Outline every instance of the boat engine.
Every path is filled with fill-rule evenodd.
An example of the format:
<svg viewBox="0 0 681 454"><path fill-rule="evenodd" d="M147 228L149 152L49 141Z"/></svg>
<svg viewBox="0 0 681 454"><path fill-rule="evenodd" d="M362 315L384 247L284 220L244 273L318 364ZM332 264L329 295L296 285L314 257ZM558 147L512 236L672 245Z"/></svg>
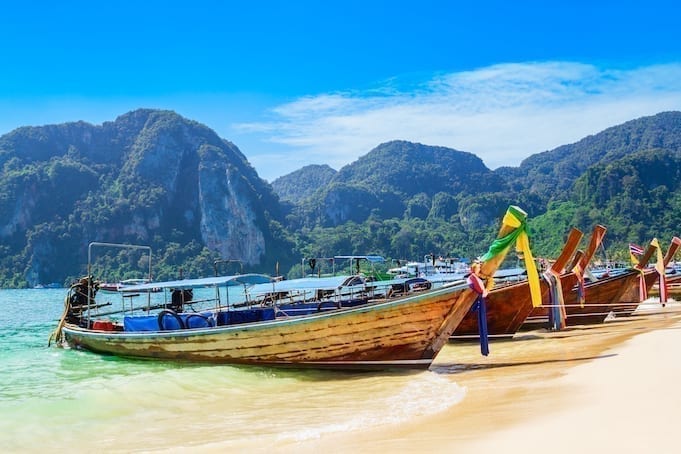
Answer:
<svg viewBox="0 0 681 454"><path fill-rule="evenodd" d="M85 310L87 310L89 303L94 306L95 296L99 288L99 282L93 280L92 276L86 276L73 283L70 289L69 306L67 321L74 323L79 323Z"/></svg>
<svg viewBox="0 0 681 454"><path fill-rule="evenodd" d="M166 308L174 311L178 313L182 312L184 308L184 304L193 301L193 289L174 289L171 294L171 303L167 304Z"/></svg>

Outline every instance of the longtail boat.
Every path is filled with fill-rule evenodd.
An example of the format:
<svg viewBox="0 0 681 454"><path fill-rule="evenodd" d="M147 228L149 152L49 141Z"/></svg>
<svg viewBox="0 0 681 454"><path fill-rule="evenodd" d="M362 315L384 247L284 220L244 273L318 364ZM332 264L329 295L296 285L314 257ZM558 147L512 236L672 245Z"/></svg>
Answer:
<svg viewBox="0 0 681 454"><path fill-rule="evenodd" d="M493 288L486 297L487 330L490 337L495 338L510 338L518 331L534 308L528 281L517 282L517 283L500 285ZM583 235L580 230L573 228L569 233L568 238L560 255L550 266L550 271L562 279L566 278L563 271L569 261L575 253ZM469 312L451 336L451 340L472 339L479 338L479 321L475 312ZM541 299L548 304L549 294L549 286L546 280L541 280Z"/></svg>
<svg viewBox="0 0 681 454"><path fill-rule="evenodd" d="M665 278L667 292L667 296L676 300L678 300L681 295L681 273L677 264L670 270L669 264L674 257L669 257L670 261L666 269L667 271ZM648 294L651 296L662 297L659 284L653 284L653 285Z"/></svg>
<svg viewBox="0 0 681 454"><path fill-rule="evenodd" d="M551 327L558 328L563 327L567 324L577 324L586 317L591 317L590 313L597 311L593 306L589 306L580 302L579 285L582 274L588 265L595 252L601 243L606 231L605 227L601 225L595 225L589 243L586 250L578 254L569 273L561 277L560 286L560 295L554 292L553 297L543 301L542 306L533 309L526 319L523 329L534 329L540 326L548 326L551 321ZM605 320L604 315L600 321Z"/></svg>
<svg viewBox="0 0 681 454"><path fill-rule="evenodd" d="M662 258L660 246L656 239L651 242L647 249L645 254L634 267L638 274L638 279L634 282L630 279L626 291L621 293L614 302L611 309L614 315L620 317L629 316L637 309L641 302L647 298L651 293L652 288L658 281L658 295L664 304L667 300L667 291L659 292L660 287L666 288L668 284L665 277L665 270L667 266L672 260L681 245L681 240L677 237L673 237L666 253ZM654 252L658 252L655 267L651 268L645 268L648 262Z"/></svg>
<svg viewBox="0 0 681 454"><path fill-rule="evenodd" d="M583 307L574 293L566 295L565 303L568 314L567 324L591 324L604 322L609 315L622 316L630 316L647 296L654 283L660 279L660 274L657 268L661 267L663 273L666 265L676 252L681 242L678 238L674 237L671 243L665 258L662 257L657 240L653 240L637 263L632 267L619 274L602 278L584 285L585 301ZM652 268L646 266L656 252L659 254L658 264Z"/></svg>
<svg viewBox="0 0 681 454"><path fill-rule="evenodd" d="M609 315L622 316L630 315L647 296L647 293L660 275L656 268L646 268L647 264L659 248L658 240L653 240L637 264L619 274L605 277L584 284L580 292L578 275L574 274L571 280L566 278L562 291L562 300L558 304L563 308L565 316L564 325L583 325L603 323ZM576 268L578 273L586 268L591 258L593 253L600 243L605 233L605 228L601 226L599 231L594 231L589 247L583 255ZM546 324L549 320L549 308L538 308L527 319L527 327L536 327L537 323ZM664 259L660 256L658 267L664 268L674 255L681 244L681 240L675 237L672 241L669 249Z"/></svg>
<svg viewBox="0 0 681 454"><path fill-rule="evenodd" d="M477 300L478 294L466 285L452 285L395 298L386 297L373 300L365 305L297 316L278 316L272 307L231 310L221 307L200 312L178 312L164 306L157 314L125 315L122 321L98 319L94 280L89 276L81 281L78 289L69 292L66 297L64 314L51 338L76 348L117 356L232 364L348 369L428 368L455 329ZM481 272L489 276L495 272L515 240L527 242L526 213L512 205L505 215L497 238L483 258ZM188 293L184 306L193 304L191 289L195 287L212 287L216 289L239 285L246 286L261 279L260 275L246 275L152 283L125 288L129 294L151 295L146 291L152 287Z"/></svg>

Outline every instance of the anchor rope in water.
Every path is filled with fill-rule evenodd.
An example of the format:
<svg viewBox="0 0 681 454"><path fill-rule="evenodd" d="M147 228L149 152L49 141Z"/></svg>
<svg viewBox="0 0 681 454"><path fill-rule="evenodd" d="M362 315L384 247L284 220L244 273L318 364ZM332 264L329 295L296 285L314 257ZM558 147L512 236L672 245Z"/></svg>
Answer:
<svg viewBox="0 0 681 454"><path fill-rule="evenodd" d="M63 342L63 336L62 329L65 323L67 317L70 310L70 302L71 288L65 297L64 304L64 310L57 326L53 332L50 335L48 339L48 347L51 346L52 341L54 340L57 346L61 346Z"/></svg>
<svg viewBox="0 0 681 454"><path fill-rule="evenodd" d="M64 300L64 310L56 328L50 335L48 339L48 347L51 346L52 341L55 341L57 346L63 346L64 341L63 332L62 330L70 313L72 309L71 303L73 299L74 292L78 293L78 288L81 282L74 282L69 288ZM88 295L83 295L85 296L89 298Z"/></svg>

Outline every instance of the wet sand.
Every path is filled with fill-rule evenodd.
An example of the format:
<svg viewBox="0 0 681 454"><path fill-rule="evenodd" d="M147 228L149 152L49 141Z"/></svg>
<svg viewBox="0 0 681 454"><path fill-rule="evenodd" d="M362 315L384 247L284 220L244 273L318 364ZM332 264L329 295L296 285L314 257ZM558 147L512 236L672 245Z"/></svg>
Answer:
<svg viewBox="0 0 681 454"><path fill-rule="evenodd" d="M544 449L551 453L596 452L678 452L678 429L681 425L681 305L673 304L663 308L653 305L631 317L613 320L600 325L572 327L560 332L534 331L517 335L511 341L492 341L490 356L481 357L478 344L451 343L444 348L431 368L432 372L446 376L468 390L462 402L439 414L415 419L397 426L385 426L362 432L347 433L280 447L284 451L309 452L453 452L465 453L534 452Z"/></svg>

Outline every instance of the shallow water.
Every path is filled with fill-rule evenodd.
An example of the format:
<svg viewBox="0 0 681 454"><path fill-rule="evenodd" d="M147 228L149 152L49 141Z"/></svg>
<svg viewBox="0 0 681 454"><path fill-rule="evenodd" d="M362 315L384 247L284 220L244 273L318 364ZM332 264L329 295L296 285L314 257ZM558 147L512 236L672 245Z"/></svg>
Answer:
<svg viewBox="0 0 681 454"><path fill-rule="evenodd" d="M330 434L366 430L444 411L456 405L466 394L449 375L430 371L398 373L346 373L323 371L301 371L216 365L195 365L115 358L82 351L47 346L47 340L61 314L65 289L0 290L0 450L4 452L36 452L46 448L85 451L104 448L108 452L208 446L218 443L222 446L246 446L257 441L259 447L318 438Z"/></svg>
<svg viewBox="0 0 681 454"><path fill-rule="evenodd" d="M392 440L388 434L416 425L426 434L430 427L443 427L450 438L464 440L491 425L518 418L518 404L508 405L509 399L541 398L543 382L564 372L569 366L601 358L605 347L649 328L653 321L642 317L635 323L620 321L603 325L571 328L563 332L526 332L509 341L491 341L491 355L483 358L476 343L450 343L444 347L429 371L392 373L351 373L214 365L199 365L114 358L77 350L47 347L47 340L61 314L66 289L0 290L0 452L43 452L46 448L74 452L227 451L273 451L302 452L319 442L333 443L340 438L349 450L354 440L375 440L369 445L381 450L399 449L399 438ZM642 310L660 311L659 304L642 304Z"/></svg>

